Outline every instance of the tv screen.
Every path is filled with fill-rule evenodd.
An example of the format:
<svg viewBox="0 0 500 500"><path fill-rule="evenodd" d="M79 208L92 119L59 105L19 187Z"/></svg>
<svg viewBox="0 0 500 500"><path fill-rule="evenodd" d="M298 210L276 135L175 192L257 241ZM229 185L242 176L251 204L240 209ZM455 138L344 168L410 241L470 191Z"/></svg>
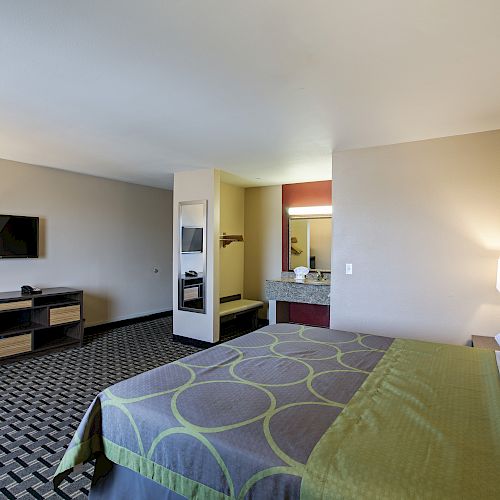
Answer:
<svg viewBox="0 0 500 500"><path fill-rule="evenodd" d="M195 227L182 227L182 253L201 253L203 250L203 228Z"/></svg>
<svg viewBox="0 0 500 500"><path fill-rule="evenodd" d="M38 237L39 219L35 217L31 217L4 215L0 215L0 258L38 258Z"/></svg>

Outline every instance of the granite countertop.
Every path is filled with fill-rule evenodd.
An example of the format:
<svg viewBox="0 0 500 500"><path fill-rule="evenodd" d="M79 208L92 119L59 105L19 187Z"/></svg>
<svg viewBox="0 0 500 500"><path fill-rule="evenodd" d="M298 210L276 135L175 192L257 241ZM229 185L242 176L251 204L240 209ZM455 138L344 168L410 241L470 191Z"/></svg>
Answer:
<svg viewBox="0 0 500 500"><path fill-rule="evenodd" d="M266 300L271 300L312 304L323 305L330 305L330 281L316 281L311 279L301 282L297 282L294 278L286 277L276 279L266 280L265 287Z"/></svg>
<svg viewBox="0 0 500 500"><path fill-rule="evenodd" d="M326 285L330 286L331 283L330 280L321 280L321 281L314 279L309 279L307 278L303 281L297 281L293 278L283 277L284 278L280 278L265 280L268 281L276 282L291 283L297 284L314 285Z"/></svg>

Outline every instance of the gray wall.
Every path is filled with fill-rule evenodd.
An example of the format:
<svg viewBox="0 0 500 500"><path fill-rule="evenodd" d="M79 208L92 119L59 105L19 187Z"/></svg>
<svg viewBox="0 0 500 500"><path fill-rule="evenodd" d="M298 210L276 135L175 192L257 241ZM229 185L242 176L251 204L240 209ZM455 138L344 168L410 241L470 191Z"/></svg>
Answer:
<svg viewBox="0 0 500 500"><path fill-rule="evenodd" d="M490 132L336 153L333 157L334 241L333 256L332 328L460 344L466 343L472 334L492 335L500 331L500 295L495 288L497 259L500 255L500 131ZM353 275L345 275L345 263L353 263Z"/></svg>
<svg viewBox="0 0 500 500"><path fill-rule="evenodd" d="M23 284L31 284L43 287L62 286L82 288L84 292L86 326L172 309L172 192L168 191L3 160L0 160L0 213L37 216L41 217L41 255L39 259L0 260L0 291L16 290ZM157 274L152 273L154 266L161 271Z"/></svg>

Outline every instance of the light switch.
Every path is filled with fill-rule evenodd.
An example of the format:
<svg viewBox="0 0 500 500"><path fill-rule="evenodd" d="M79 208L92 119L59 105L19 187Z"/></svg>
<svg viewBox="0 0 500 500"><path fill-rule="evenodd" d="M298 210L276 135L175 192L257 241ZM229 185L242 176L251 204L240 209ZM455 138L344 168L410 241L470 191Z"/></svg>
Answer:
<svg viewBox="0 0 500 500"><path fill-rule="evenodd" d="M346 266L346 275L352 275L352 263L347 263Z"/></svg>

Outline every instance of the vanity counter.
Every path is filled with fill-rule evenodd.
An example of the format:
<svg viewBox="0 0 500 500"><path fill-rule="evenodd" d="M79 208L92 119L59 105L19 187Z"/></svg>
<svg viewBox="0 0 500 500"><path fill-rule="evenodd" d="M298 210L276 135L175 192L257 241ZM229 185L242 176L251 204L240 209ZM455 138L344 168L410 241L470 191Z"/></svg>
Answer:
<svg viewBox="0 0 500 500"><path fill-rule="evenodd" d="M320 280L307 279L302 282L298 282L293 278L283 277L279 279L266 280L265 287L265 295L267 300L283 302L310 304L330 306L330 280Z"/></svg>

